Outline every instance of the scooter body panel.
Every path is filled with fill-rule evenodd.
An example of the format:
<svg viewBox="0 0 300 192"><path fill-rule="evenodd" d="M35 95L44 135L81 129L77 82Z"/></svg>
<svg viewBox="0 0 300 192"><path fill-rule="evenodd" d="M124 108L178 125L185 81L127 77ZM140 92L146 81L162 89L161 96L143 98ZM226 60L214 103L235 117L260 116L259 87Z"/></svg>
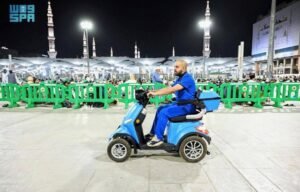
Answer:
<svg viewBox="0 0 300 192"><path fill-rule="evenodd" d="M200 121L196 121L192 122L177 122L179 123L170 122L168 123L167 132L167 141L169 144L178 145L180 140L186 135L189 135L193 133L198 134L198 133L196 130L196 128L202 124L204 124Z"/></svg>
<svg viewBox="0 0 300 192"><path fill-rule="evenodd" d="M141 143L140 142L136 131L134 122L140 113L143 109L143 106L138 103L135 103L129 110L125 116L123 120L121 125L113 132L109 138L110 141L112 139L114 135L119 134L126 134L132 137L136 143L137 144Z"/></svg>

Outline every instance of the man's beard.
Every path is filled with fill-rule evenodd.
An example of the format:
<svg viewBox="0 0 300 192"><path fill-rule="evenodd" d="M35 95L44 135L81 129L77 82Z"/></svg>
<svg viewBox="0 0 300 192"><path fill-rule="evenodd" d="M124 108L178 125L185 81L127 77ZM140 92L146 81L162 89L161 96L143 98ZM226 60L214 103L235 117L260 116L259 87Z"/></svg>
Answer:
<svg viewBox="0 0 300 192"><path fill-rule="evenodd" d="M184 73L183 71L179 71L178 73L174 72L175 76L177 76L181 77Z"/></svg>

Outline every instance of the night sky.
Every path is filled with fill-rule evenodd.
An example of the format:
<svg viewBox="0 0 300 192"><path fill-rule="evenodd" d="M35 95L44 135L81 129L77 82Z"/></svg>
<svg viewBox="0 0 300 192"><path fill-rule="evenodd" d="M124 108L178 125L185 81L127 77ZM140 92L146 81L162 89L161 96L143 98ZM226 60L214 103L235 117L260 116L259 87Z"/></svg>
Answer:
<svg viewBox="0 0 300 192"><path fill-rule="evenodd" d="M109 56L110 47L112 46L114 50L114 56L128 56L133 57L134 43L136 40L141 51L141 57L167 57L172 55L172 46L175 46L177 56L198 56L202 55L202 49L203 33L197 24L200 19L204 17L206 1L202 0L80 0L51 0L54 17L56 44L59 58L76 57L82 57L82 31L78 23L84 18L88 18L94 22L94 29L89 34L90 37L94 36L96 40L97 52L97 56ZM240 41L245 41L245 55L251 55L252 29L252 25L257 19L259 15L265 15L269 13L272 0L210 0L211 13L211 17L213 24L211 30L211 57L235 57L237 54L237 47ZM46 54L48 49L47 30L47 0L0 0L0 46L5 46L18 51L20 55L37 54ZM36 23L9 23L9 4L20 4L35 4L36 8ZM277 0L277 5L285 1L283 0ZM292 0L285 0L286 3Z"/></svg>

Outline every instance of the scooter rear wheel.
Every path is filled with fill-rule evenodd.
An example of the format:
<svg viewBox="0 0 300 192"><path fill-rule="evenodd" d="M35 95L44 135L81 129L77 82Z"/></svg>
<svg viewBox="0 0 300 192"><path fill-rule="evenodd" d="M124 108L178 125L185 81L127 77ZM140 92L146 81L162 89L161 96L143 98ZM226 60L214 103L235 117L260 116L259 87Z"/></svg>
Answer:
<svg viewBox="0 0 300 192"><path fill-rule="evenodd" d="M207 147L206 143L201 137L197 136L190 136L186 138L181 142L179 150L179 153L182 158L188 162L192 162L194 163L198 162L204 158L207 152Z"/></svg>
<svg viewBox="0 0 300 192"><path fill-rule="evenodd" d="M108 155L111 160L118 162L123 162L127 160L131 154L131 147L127 140L126 140L122 138L117 138L113 140L109 143L107 150Z"/></svg>

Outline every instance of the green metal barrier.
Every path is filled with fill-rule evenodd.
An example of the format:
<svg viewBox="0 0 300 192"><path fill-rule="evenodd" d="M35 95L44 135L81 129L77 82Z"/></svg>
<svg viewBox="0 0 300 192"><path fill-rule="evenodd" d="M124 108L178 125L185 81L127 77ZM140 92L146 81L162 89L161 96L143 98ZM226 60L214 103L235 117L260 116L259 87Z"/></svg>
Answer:
<svg viewBox="0 0 300 192"><path fill-rule="evenodd" d="M262 102L266 101L266 100L268 96L268 90L269 88L267 84L261 83L225 83L220 86L220 96L225 106L225 108L232 108L232 103L239 102L250 102L254 103L254 107L258 108L262 108Z"/></svg>
<svg viewBox="0 0 300 192"><path fill-rule="evenodd" d="M118 101L124 103L125 105L125 109L128 109L128 107L130 103L135 101L134 91L135 91L132 87L132 85L127 83L122 84L118 85L117 90L117 97Z"/></svg>
<svg viewBox="0 0 300 192"><path fill-rule="evenodd" d="M16 103L20 101L20 92L19 85L15 84L0 84L0 101L8 101L9 103L8 107L11 108L16 107L20 106Z"/></svg>
<svg viewBox="0 0 300 192"><path fill-rule="evenodd" d="M0 84L0 101L6 101L6 96L5 98L6 94L5 89L5 84Z"/></svg>
<svg viewBox="0 0 300 192"><path fill-rule="evenodd" d="M76 109L80 108L81 104L84 103L103 103L104 105L104 109L108 108L110 103L112 103L116 98L116 88L111 84L72 84L68 86L68 94L67 98L68 98L70 102L74 104L73 108Z"/></svg>
<svg viewBox="0 0 300 192"><path fill-rule="evenodd" d="M42 83L40 84L27 84L20 87L21 89L21 99L27 103L26 108L31 108L35 107L35 104L40 103L53 103L53 109L57 109L62 107L62 103L66 100L66 89L64 85L58 84L46 84Z"/></svg>
<svg viewBox="0 0 300 192"><path fill-rule="evenodd" d="M282 108L281 104L283 101L283 99L281 93L282 84L280 83L272 83L274 84L270 84L270 91L269 95L271 100L275 103L273 107Z"/></svg>
<svg viewBox="0 0 300 192"><path fill-rule="evenodd" d="M298 83L283 83L283 89L284 101L300 101L300 84Z"/></svg>
<svg viewBox="0 0 300 192"><path fill-rule="evenodd" d="M275 103L274 106L275 107L282 108L281 102L282 103L286 101L300 101L300 83L275 83L270 85L270 99Z"/></svg>
<svg viewBox="0 0 300 192"><path fill-rule="evenodd" d="M22 100L27 103L26 108L30 108L34 107L36 103L52 103L54 104L53 108L56 109L62 107L62 103L67 99L74 104L73 108L80 108L82 103L103 103L106 110L111 103L117 99L120 102L125 104L125 108L127 109L130 103L135 102L135 90L141 89L148 90L155 90L167 87L162 84L145 83L147 84L131 84L126 83L115 86L108 84L72 84L67 87L60 84L29 84L21 86L14 84L0 84L0 101L5 101L9 102L9 107L13 107L20 106L16 103ZM262 103L269 99L274 102L274 107L282 107L281 104L286 101L300 101L300 83L274 83L270 84L260 83L225 83L218 87L217 85L210 83L201 83L195 85L202 90L213 90L219 93L220 97L226 108L232 108L232 103L245 102L252 102L256 108L263 108ZM164 96L156 96L150 99L150 103L153 103L157 107L167 100L172 98L172 95L166 95Z"/></svg>

